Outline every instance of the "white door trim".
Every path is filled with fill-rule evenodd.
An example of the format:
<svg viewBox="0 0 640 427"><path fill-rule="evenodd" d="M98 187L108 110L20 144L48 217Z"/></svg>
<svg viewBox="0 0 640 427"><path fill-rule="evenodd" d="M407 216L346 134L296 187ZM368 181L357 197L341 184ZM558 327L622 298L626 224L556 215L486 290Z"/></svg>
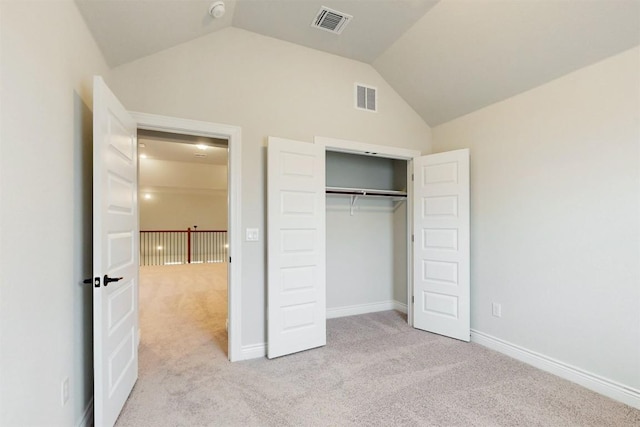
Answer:
<svg viewBox="0 0 640 427"><path fill-rule="evenodd" d="M241 273L242 269L241 248L242 243L240 218L241 217L241 128L236 126L186 119L136 112L130 112L140 129L227 139L229 151L229 171L228 184L229 210L228 214L229 250L230 260L228 274L228 311L229 315L228 336L228 356L230 361L242 360L241 317Z"/></svg>
<svg viewBox="0 0 640 427"><path fill-rule="evenodd" d="M406 160L408 161L414 158L422 155L420 151L403 148L378 145L334 138L314 136L314 144L325 146L326 151L333 151L358 154L370 155L378 157Z"/></svg>

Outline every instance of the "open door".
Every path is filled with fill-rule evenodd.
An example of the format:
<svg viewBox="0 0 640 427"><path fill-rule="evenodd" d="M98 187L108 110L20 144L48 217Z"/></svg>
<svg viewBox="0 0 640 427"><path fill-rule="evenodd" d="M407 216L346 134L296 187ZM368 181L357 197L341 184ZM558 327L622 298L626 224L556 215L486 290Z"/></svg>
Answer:
<svg viewBox="0 0 640 427"><path fill-rule="evenodd" d="M105 84L100 76L94 77L93 205L93 274L94 372L94 413L96 427L113 426L138 377L138 268L139 246L137 195L137 152L136 123Z"/></svg>
<svg viewBox="0 0 640 427"><path fill-rule="evenodd" d="M413 313L414 327L468 342L470 338L470 272L469 169L469 149L464 149L414 158L413 163L414 170L413 229L414 234L413 283L414 308Z"/></svg>
<svg viewBox="0 0 640 427"><path fill-rule="evenodd" d="M326 345L325 225L325 146L270 137L268 143L268 214L267 223L268 247L268 359L321 346Z"/></svg>

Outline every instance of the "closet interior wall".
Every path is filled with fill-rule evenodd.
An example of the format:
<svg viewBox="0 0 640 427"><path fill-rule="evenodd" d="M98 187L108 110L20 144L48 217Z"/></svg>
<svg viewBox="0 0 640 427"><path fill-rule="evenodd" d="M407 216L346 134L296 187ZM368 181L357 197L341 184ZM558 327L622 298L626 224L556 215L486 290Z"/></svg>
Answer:
<svg viewBox="0 0 640 427"><path fill-rule="evenodd" d="M353 204L351 196L326 194L326 269L327 317L336 317L350 309L358 309L375 311L385 306L407 307L407 201L389 197L358 197ZM407 161L373 156L326 151L326 187L407 191Z"/></svg>

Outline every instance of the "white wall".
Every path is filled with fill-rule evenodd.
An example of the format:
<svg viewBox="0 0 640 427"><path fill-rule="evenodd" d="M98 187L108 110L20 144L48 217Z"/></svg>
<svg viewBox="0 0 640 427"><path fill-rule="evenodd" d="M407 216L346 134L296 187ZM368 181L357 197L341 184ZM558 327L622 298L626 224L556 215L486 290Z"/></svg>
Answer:
<svg viewBox="0 0 640 427"><path fill-rule="evenodd" d="M184 230L195 225L201 230L226 230L228 221L227 198L227 165L203 164L152 159L140 159L139 171L140 205L140 230ZM149 198L144 197L148 194Z"/></svg>
<svg viewBox="0 0 640 427"><path fill-rule="evenodd" d="M203 164L163 160L153 159L140 159L139 172L139 184L140 188L149 187L160 187L184 189L219 190L226 190L227 186L227 167L223 165Z"/></svg>
<svg viewBox="0 0 640 427"><path fill-rule="evenodd" d="M640 50L635 48L522 94L434 128L434 152L467 147L471 149L472 328L630 388L640 389L640 59ZM502 318L491 317L491 302L502 303Z"/></svg>
<svg viewBox="0 0 640 427"><path fill-rule="evenodd" d="M0 426L42 425L71 426L80 422L93 393L92 370L91 288L81 284L83 277L91 277L91 113L89 107L92 103L91 80L93 74L108 74L108 68L72 1L6 2L0 4L1 123L0 130L0 233ZM66 376L70 381L70 399L64 407L61 403L61 382Z"/></svg>
<svg viewBox="0 0 640 427"><path fill-rule="evenodd" d="M127 108L136 111L242 126L242 228L258 227L264 237L265 225L265 146L267 136L277 136L311 142L314 136L324 136L429 151L430 129L410 107L391 89L371 66L361 63L234 28L227 29L113 69L109 84ZM243 245L242 298L242 345L265 343L265 329L265 241L249 242ZM353 108L355 82L379 87L379 112L373 113Z"/></svg>
<svg viewBox="0 0 640 427"><path fill-rule="evenodd" d="M150 195L149 200L141 196L139 205L140 219L140 229L149 231L154 230L186 230L189 226L194 230L194 225L198 225L198 230L227 230L227 197L226 192L196 192L160 190L146 193Z"/></svg>

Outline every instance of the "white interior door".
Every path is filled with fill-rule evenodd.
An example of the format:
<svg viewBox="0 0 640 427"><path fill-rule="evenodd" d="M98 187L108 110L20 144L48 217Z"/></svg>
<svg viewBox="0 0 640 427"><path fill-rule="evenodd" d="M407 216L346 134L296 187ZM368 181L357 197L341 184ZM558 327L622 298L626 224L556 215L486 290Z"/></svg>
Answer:
<svg viewBox="0 0 640 427"><path fill-rule="evenodd" d="M414 197L413 204L414 256L413 265L414 327L465 341L470 341L470 257L469 238L470 234L469 211L469 149L465 149L414 158Z"/></svg>
<svg viewBox="0 0 640 427"><path fill-rule="evenodd" d="M268 147L268 357L272 358L326 345L325 228L325 150L323 146L277 138L269 138Z"/></svg>
<svg viewBox="0 0 640 427"><path fill-rule="evenodd" d="M138 377L138 271L139 243L137 197L137 149L136 124L100 77L94 77L93 203L93 244L94 388L95 427L113 426Z"/></svg>

